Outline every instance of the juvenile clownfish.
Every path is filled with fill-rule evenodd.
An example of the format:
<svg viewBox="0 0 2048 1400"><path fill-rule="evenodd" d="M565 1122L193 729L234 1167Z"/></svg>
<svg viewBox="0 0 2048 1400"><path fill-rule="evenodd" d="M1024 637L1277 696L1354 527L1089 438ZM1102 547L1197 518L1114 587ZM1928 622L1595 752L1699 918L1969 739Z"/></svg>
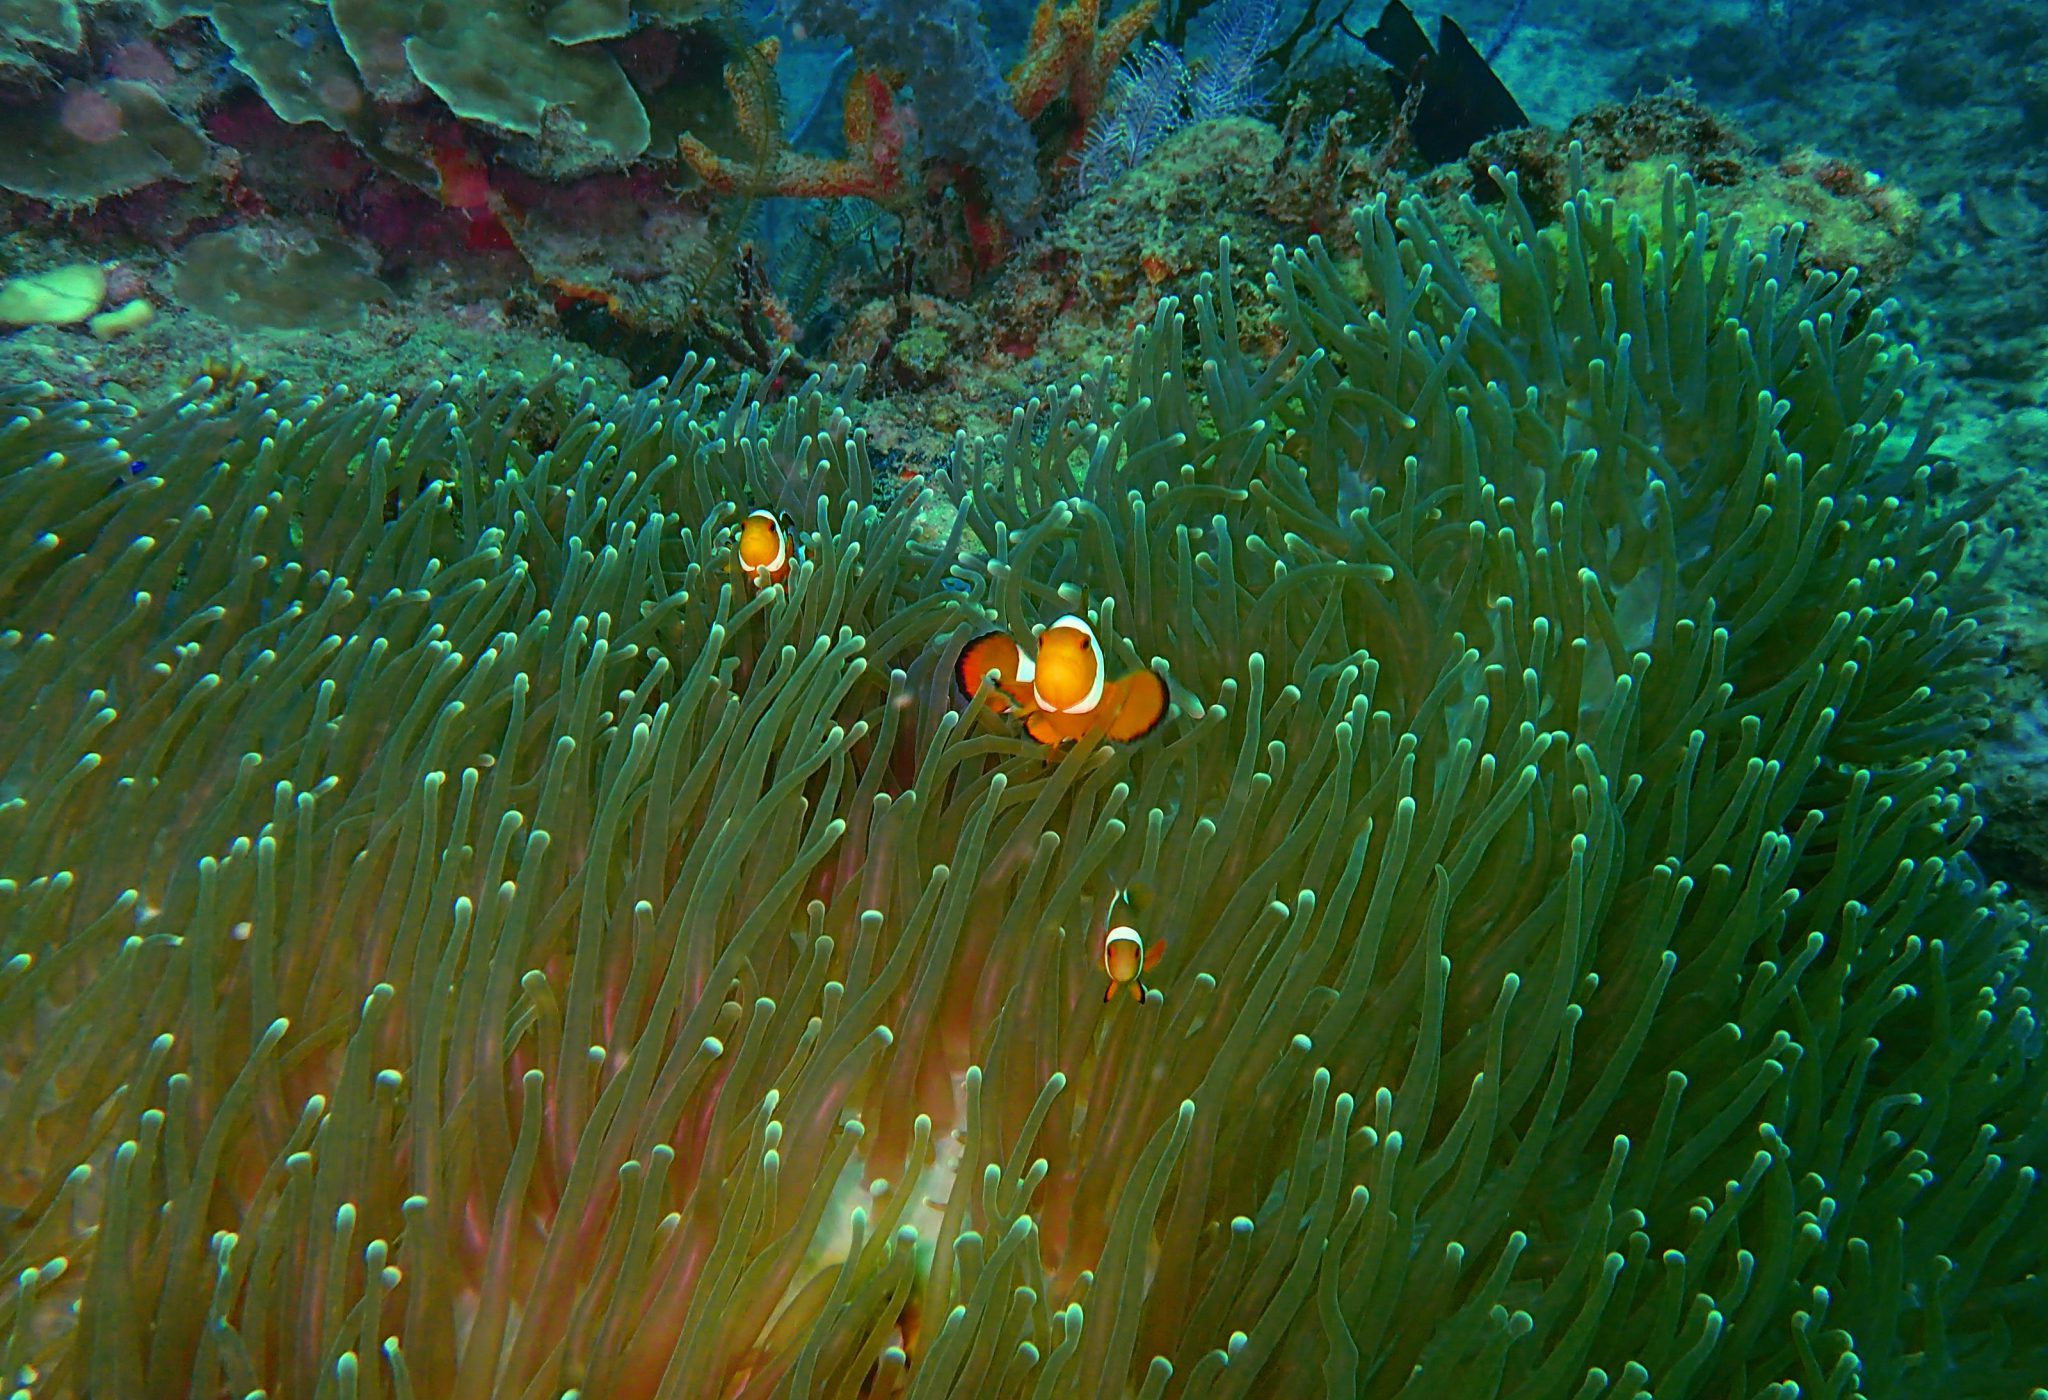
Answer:
<svg viewBox="0 0 2048 1400"><path fill-rule="evenodd" d="M779 517L766 509L757 509L747 515L741 525L738 547L738 557L742 569L759 589L782 582L788 577L796 552L792 543L793 523L786 515Z"/></svg>
<svg viewBox="0 0 2048 1400"><path fill-rule="evenodd" d="M1026 652L1011 635L995 630L969 641L956 666L956 682L969 698L996 672L997 692L990 705L999 712L1021 712L1032 737L1052 746L1097 731L1109 740L1132 741L1150 734L1166 716L1169 700L1167 685L1157 672L1145 667L1112 680L1107 678L1101 646L1089 622L1073 613L1059 618L1039 637L1035 655Z"/></svg>
<svg viewBox="0 0 2048 1400"><path fill-rule="evenodd" d="M1132 999L1142 1003L1147 998L1143 975L1157 964L1164 950L1164 939L1157 940L1147 949L1137 931L1128 924L1119 922L1117 915L1128 912L1128 902L1120 897L1117 908L1111 914L1103 945L1103 965L1109 981L1102 1000L1108 1004L1122 988L1128 987Z"/></svg>

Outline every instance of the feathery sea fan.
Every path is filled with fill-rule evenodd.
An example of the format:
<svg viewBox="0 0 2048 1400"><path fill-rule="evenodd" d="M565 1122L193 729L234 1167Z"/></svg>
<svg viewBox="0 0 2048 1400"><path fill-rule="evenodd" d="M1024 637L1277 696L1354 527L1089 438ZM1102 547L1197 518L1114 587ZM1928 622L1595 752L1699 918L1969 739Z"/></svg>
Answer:
<svg viewBox="0 0 2048 1400"><path fill-rule="evenodd" d="M1166 138L1185 124L1189 72L1179 53L1172 46L1154 41L1144 46L1112 75L1102 111L1090 125L1079 156L1074 182L1076 193L1087 194L1115 182L1138 165Z"/></svg>
<svg viewBox="0 0 2048 1400"><path fill-rule="evenodd" d="M1191 67L1171 45L1154 41L1132 56L1114 74L1103 106L1086 133L1074 177L1073 188L1081 196L1109 186L1142 163L1158 145L1189 123L1221 119L1253 109L1263 98L1256 84L1257 68L1267 49L1276 17L1271 0L1229 0L1204 29L1203 55Z"/></svg>
<svg viewBox="0 0 2048 1400"><path fill-rule="evenodd" d="M1228 0L1222 5L1197 17L1202 28L1198 50L1202 55L1195 64L1187 92L1188 119L1192 122L1215 120L1249 111L1264 99L1257 85L1257 70L1271 44L1277 16L1273 0Z"/></svg>
<svg viewBox="0 0 2048 1400"><path fill-rule="evenodd" d="M1266 285L1289 343L1270 361L1243 349L1228 263L1184 312L1165 303L1118 370L1020 408L1008 433L965 443L954 539L923 544L917 495L875 506L863 440L817 380L781 404L712 400L697 370L611 403L570 381L453 384L406 402L268 388L139 410L6 390L0 431L0 1167L0 1367L35 1397L1170 1397L2016 1395L2048 1369L2043 1276L2040 953L1965 853L1976 822L1957 772L1995 595L1965 562L1977 502L1944 511L1930 495L1930 430L1894 431L1917 370L1843 278L1797 276L1797 236L1712 225L1676 177L1647 223L1580 196L1542 233L1514 193L1477 221L1495 269L1472 283L1423 203L1361 212L1362 283L1316 247L1275 253ZM968 635L1083 609L1121 669L1170 668L1181 710L1145 744L1048 750L950 691L951 658ZM1168 948L1139 1004L1102 1001L1102 921L1125 888ZM729 524L748 503L795 513L805 546L787 584L757 591L734 574Z"/></svg>

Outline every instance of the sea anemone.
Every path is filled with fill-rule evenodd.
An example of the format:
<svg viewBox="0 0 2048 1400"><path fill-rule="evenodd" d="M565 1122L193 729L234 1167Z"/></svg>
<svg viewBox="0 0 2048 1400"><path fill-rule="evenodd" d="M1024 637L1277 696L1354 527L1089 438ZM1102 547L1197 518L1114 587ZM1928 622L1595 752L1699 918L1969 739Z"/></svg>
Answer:
<svg viewBox="0 0 2048 1400"><path fill-rule="evenodd" d="M1274 252L1266 289L1291 340L1270 360L1242 348L1227 262L1185 312L1165 302L1125 358L954 452L952 538L928 544L931 490L876 505L848 381L713 401L702 366L608 404L571 379L454 382L406 402L271 386L138 411L13 388L0 407L0 1125L0 1367L35 1396L1123 1397L2008 1394L2048 1367L2041 1265L2042 1074L2025 912L1975 873L1965 714L1988 666L1975 501L1936 504L1926 427L1896 432L1917 368L1844 277L1794 275L1798 232L1714 225L1675 171L1647 224L1580 194L1541 235L1515 193L1482 215L1498 283L1472 288L1421 202L1358 214L1366 303L1319 246ZM950 685L966 637L1082 610L1118 662L1171 675L1177 712L1144 743L1040 745ZM1125 890L1166 949L1143 1004L1102 1000L1103 919ZM788 582L756 591L734 569L731 524L752 506L793 511L804 546Z"/></svg>

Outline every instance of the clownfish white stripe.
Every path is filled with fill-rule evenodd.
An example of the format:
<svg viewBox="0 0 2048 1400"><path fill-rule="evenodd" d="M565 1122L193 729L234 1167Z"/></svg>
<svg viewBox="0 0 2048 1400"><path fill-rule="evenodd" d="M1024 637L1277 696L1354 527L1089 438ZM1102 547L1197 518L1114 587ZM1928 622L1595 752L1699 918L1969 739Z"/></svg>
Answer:
<svg viewBox="0 0 2048 1400"><path fill-rule="evenodd" d="M1136 929L1128 924L1114 923L1105 930L1102 954L1103 967L1108 980L1103 999L1106 1004L1125 990L1134 1001L1144 1002L1148 996L1143 976L1156 960L1163 948L1163 939L1148 951ZM1124 897L1119 896L1119 905L1125 903Z"/></svg>

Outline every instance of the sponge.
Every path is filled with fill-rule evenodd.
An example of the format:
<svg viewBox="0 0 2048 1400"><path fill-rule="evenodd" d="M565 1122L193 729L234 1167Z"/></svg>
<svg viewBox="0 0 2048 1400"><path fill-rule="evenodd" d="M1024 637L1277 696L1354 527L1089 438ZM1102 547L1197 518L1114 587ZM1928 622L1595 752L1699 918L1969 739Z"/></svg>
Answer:
<svg viewBox="0 0 2048 1400"><path fill-rule="evenodd" d="M15 327L43 324L70 325L82 322L99 310L106 292L106 272L95 263L78 263L14 278L0 285L0 325Z"/></svg>
<svg viewBox="0 0 2048 1400"><path fill-rule="evenodd" d="M109 340L147 325L154 317L154 306L147 298L137 297L116 308L101 312L89 319L88 328L95 337L102 340Z"/></svg>

